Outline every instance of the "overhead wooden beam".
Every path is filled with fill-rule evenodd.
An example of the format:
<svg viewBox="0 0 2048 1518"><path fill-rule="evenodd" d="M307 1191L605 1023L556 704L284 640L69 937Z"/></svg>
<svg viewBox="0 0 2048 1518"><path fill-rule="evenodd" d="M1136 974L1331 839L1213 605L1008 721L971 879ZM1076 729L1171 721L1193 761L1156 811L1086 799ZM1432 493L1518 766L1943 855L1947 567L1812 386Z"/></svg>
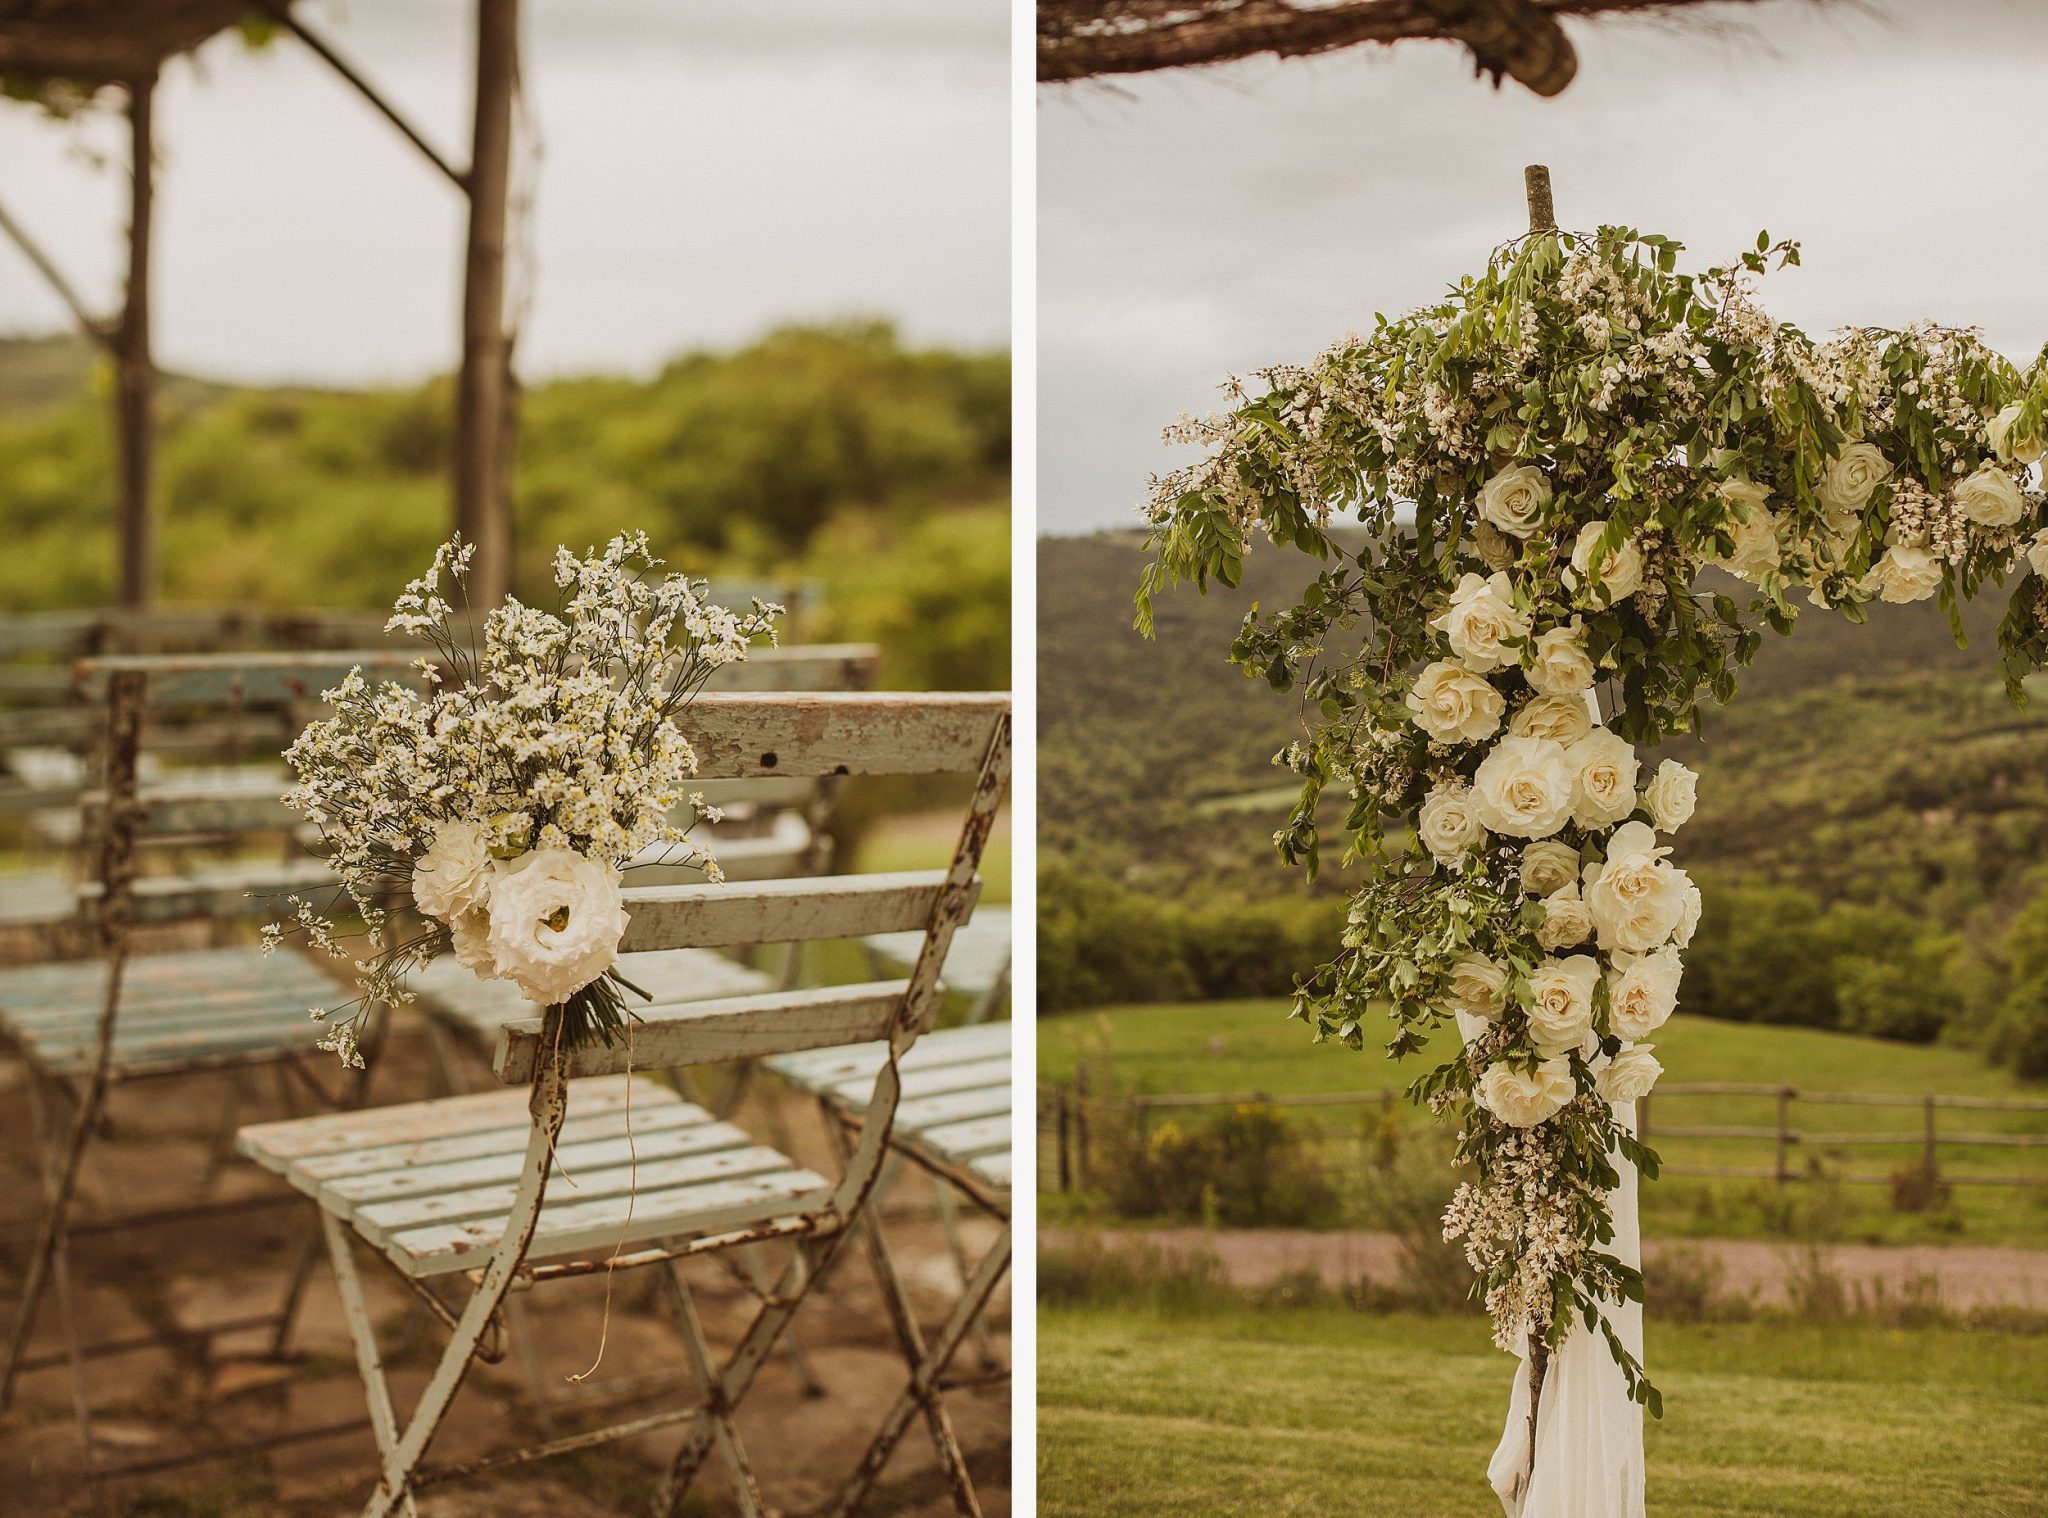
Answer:
<svg viewBox="0 0 2048 1518"><path fill-rule="evenodd" d="M518 79L518 0L476 0L476 85L471 158L467 184L470 202L465 257L461 369L458 380L455 474L456 528L476 549L467 587L473 604L494 608L509 587L511 546L510 441L514 395L511 368L511 341L506 322L506 238L513 103Z"/></svg>
<svg viewBox="0 0 2048 1518"><path fill-rule="evenodd" d="M119 472L117 531L119 558L118 601L123 607L147 607L156 592L155 520L153 507L156 379L151 342L150 287L154 173L153 97L156 79L152 76L130 82L126 90L131 143L129 258L123 311L114 339L116 366L116 420Z"/></svg>

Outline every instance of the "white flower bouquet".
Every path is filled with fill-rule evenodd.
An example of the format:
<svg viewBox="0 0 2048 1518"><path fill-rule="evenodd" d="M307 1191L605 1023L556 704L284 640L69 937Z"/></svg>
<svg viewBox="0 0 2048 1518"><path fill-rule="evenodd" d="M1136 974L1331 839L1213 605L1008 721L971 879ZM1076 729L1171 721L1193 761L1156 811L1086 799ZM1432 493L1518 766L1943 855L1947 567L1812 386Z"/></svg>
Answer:
<svg viewBox="0 0 2048 1518"><path fill-rule="evenodd" d="M335 918L294 897L294 923L269 929L270 945L300 930L319 951L354 960L361 996L344 1008L312 1012L331 1025L319 1046L360 1067L359 1030L372 1007L409 1002L408 972L447 952L479 977L508 980L539 1007L563 1009L565 1045L615 1040L628 1016L615 959L628 919L622 904L621 871L637 859L694 863L718 879L716 860L689 832L715 814L687 790L697 759L677 719L714 669L743 658L781 609L757 601L746 614L708 604L703 583L662 573L641 533L580 557L560 548L553 564L559 604L552 613L509 598L477 627L462 585L474 550L452 539L398 599L386 629L425 639L435 651L418 660L422 689L394 681L372 686L357 669L326 695L334 714L310 725L285 754L298 780L284 801L315 824L341 881L335 909L359 920L372 952L356 958ZM461 605L466 637L459 638L443 582ZM407 896L418 920L398 928Z"/></svg>

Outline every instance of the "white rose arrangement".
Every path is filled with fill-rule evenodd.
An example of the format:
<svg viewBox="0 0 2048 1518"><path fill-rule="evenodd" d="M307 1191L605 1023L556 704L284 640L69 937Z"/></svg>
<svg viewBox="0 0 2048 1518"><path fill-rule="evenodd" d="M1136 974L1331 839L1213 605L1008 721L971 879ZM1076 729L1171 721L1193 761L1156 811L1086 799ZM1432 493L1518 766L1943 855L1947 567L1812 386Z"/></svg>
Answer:
<svg viewBox="0 0 2048 1518"><path fill-rule="evenodd" d="M1591 235L1542 232L1505 247L1441 302L1337 343L1312 363L1273 369L1226 414L1176 429L1172 441L1208 444L1206 457L1159 478L1146 506L1155 554L1138 588L1139 627L1170 584L1237 585L1243 552L1260 538L1314 555L1320 570L1297 604L1248 616L1230 654L1243 669L1302 697L1310 734L1281 755L1302 782L1301 800L1275 838L1283 856L1313 872L1327 856L1325 787L1345 786L1344 855L1365 862L1339 946L1299 982L1294 1011L1322 1041L1379 1047L1368 1026L1388 1019L1394 1058L1445 1047L1429 1035L1456 1016L1466 1042L1410 1086L1414 1098L1456 1125L1458 1158L1472 1167L1444 1221L1474 1267L1501 1347L1540 1356L1577 1323L1603 1331L1632 1391L1655 1409L1655 1393L1608 1324L1611 1305L1640 1294L1641 1277L1604 1247L1605 1187L1622 1159L1654 1179L1657 1162L1615 1110L1648 1092L1662 1071L1647 1039L1679 1010L1684 963L1704 906L1669 842L1695 816L1701 778L1679 761L1643 762L1660 739L1697 731L1704 707L1730 699L1765 630L1789 633L1808 605L1862 621L1883 605L2012 589L1997 643L2009 692L2048 662L2048 508L2040 480L2048 427L2048 353L2023 372L1964 329L1857 327L1817 340L1765 313L1754 281L1799 250L1767 238L1723 267L1683 272L1672 241L1605 227Z"/></svg>
<svg viewBox="0 0 2048 1518"><path fill-rule="evenodd" d="M579 558L564 548L554 558L555 612L508 601L485 616L476 648L458 643L452 627L473 549L451 540L398 599L387 630L425 638L435 651L418 662L419 683L369 684L357 670L326 695L334 713L310 725L285 754L298 779L284 801L314 822L341 882L341 902L371 941L367 956L348 945L335 918L294 897L295 922L268 930L269 946L299 930L320 950L355 961L361 995L346 1009L315 1011L329 1025L321 1046L360 1066L359 1027L371 1007L410 1001L406 973L445 953L481 978L507 980L539 1008L561 1008L565 1044L615 1040L629 1015L615 963L626 925L621 868L654 850L718 878L715 860L689 836L691 823L710 814L687 789L697 759L677 720L713 669L743 658L754 639L772 635L772 605L737 614L705 602L702 583L658 573L643 533ZM422 925L402 932L394 909L406 894Z"/></svg>

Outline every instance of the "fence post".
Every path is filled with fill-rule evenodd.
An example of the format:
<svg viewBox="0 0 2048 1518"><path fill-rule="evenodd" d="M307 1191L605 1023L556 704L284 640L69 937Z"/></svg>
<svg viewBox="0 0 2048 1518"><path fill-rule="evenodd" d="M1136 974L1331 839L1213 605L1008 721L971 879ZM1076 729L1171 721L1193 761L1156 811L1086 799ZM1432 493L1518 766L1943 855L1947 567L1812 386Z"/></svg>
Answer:
<svg viewBox="0 0 2048 1518"><path fill-rule="evenodd" d="M1062 1195L1068 1194L1071 1187L1069 1152L1070 1132L1070 1101L1067 1089L1062 1086L1055 1088L1056 1156L1057 1190Z"/></svg>
<svg viewBox="0 0 2048 1518"><path fill-rule="evenodd" d="M1937 1108L1936 1097L1932 1094L1925 1096L1924 1115L1924 1164L1927 1175L1930 1181L1938 1175L1936 1118Z"/></svg>
<svg viewBox="0 0 2048 1518"><path fill-rule="evenodd" d="M1086 1184L1089 1165L1088 1155L1087 1067L1084 1063L1077 1066L1075 1075L1074 1104L1074 1159L1070 1180L1077 1188Z"/></svg>
<svg viewBox="0 0 2048 1518"><path fill-rule="evenodd" d="M1781 1185L1789 1180L1788 1154L1791 1139L1790 1128L1790 1108L1794 1093L1792 1087L1780 1087L1777 1098L1775 1181Z"/></svg>

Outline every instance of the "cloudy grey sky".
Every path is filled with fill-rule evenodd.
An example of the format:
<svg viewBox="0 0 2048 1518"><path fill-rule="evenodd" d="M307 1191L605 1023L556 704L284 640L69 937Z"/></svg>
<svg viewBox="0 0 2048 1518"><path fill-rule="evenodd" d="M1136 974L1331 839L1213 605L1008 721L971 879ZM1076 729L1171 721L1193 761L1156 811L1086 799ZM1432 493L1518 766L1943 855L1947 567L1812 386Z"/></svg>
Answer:
<svg viewBox="0 0 2048 1518"><path fill-rule="evenodd" d="M1288 64L1256 63L1040 92L1040 529L1060 533L1130 525L1147 476L1173 461L1157 433L1177 412L1211 410L1220 378L1272 362L1304 360L1344 333L1428 300L1526 225L1520 167L1549 163L1563 225L1626 224L1680 238L1704 264L1751 246L1758 229L1803 240L1806 266L1773 276L1763 291L1770 309L1815 331L1850 322L1896 325L1921 317L1982 326L1995 347L2024 362L2048 339L2048 170L2039 148L2048 52L2048 7L2033 0L1883 0L1826 8L1779 0L1720 11L1742 28L1712 32L1621 22L1571 26L1582 64L1577 80L1555 101L1475 82L1459 51L1430 44Z"/></svg>
<svg viewBox="0 0 2048 1518"><path fill-rule="evenodd" d="M917 340L1003 344L1009 327L1008 6L1001 0L786 0L749 5L640 0L528 0L525 71L542 145L535 221L535 296L521 349L527 373L651 368L684 346L741 342L780 320L891 315ZM158 349L167 366L228 378L349 382L421 375L453 366L462 223L458 195L353 94L289 38L253 56L229 37L174 65L159 96L162 169ZM117 124L81 132L51 125L29 108L0 102L0 195L97 299L117 292L125 151ZM469 35L464 0L314 0L307 13L459 162L466 152ZM0 334L52 330L65 316L12 248L0 242Z"/></svg>

